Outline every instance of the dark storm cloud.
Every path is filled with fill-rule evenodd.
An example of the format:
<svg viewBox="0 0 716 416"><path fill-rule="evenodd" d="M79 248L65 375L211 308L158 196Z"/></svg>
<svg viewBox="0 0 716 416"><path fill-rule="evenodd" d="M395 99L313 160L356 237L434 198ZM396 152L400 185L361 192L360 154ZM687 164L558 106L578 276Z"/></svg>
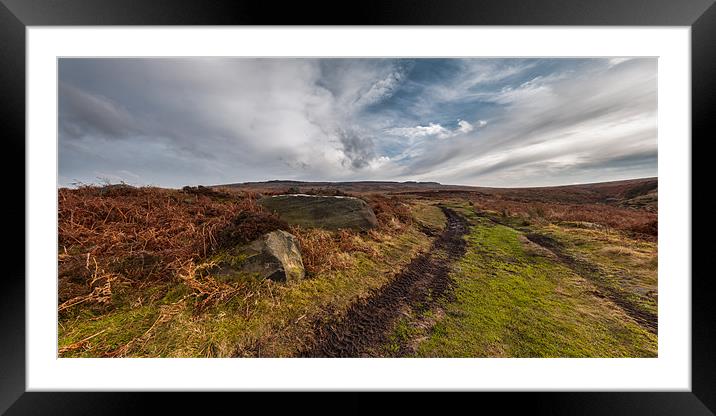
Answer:
<svg viewBox="0 0 716 416"><path fill-rule="evenodd" d="M401 180L437 180L441 182L501 186L550 184L656 175L656 59L284 59L188 58L184 59L61 59L59 66L59 111L60 183L91 182L99 176L131 183L170 186L272 179L335 180L368 179Z"/></svg>
<svg viewBox="0 0 716 416"><path fill-rule="evenodd" d="M368 166L371 161L375 159L375 146L372 138L359 135L357 132L349 130L350 131L342 130L338 132L338 136L343 148L348 164L354 168L360 169Z"/></svg>

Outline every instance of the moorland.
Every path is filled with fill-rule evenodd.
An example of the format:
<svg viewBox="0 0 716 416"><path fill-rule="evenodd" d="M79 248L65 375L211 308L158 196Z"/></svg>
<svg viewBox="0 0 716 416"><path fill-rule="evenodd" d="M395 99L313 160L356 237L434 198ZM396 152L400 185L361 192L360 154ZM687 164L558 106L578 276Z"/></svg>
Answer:
<svg viewBox="0 0 716 416"><path fill-rule="evenodd" d="M120 184L88 185L58 189L58 355L64 357L657 357L658 183L656 177L623 181L541 188L493 188L444 185L433 182L326 182L268 181L168 189Z"/></svg>

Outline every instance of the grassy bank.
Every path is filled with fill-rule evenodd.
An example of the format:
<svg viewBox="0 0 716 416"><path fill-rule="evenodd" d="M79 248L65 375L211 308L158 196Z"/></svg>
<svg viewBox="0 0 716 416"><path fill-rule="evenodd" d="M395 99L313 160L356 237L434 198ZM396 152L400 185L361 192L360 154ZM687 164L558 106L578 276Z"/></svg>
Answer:
<svg viewBox="0 0 716 416"><path fill-rule="evenodd" d="M526 239L523 233L513 228L497 224L486 218L475 215L473 210L463 206L461 212L471 220L471 233L467 236L468 253L455 267L453 275L456 282L454 301L446 303L441 311L431 311L427 316L417 317L417 321L434 321L429 325L398 325L397 338L417 340L416 355L426 357L650 357L657 356L657 337L633 320L619 307L599 294L598 287L565 265L552 253ZM587 245L574 243L583 250L598 253L604 253L599 244ZM592 235L592 241L600 241ZM582 238L589 238L585 233Z"/></svg>

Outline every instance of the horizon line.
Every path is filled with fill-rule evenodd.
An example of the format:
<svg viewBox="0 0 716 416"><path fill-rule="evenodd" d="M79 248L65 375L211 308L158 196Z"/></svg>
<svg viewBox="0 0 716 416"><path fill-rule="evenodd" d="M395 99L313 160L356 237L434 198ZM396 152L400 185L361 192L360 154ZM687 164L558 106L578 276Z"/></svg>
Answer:
<svg viewBox="0 0 716 416"><path fill-rule="evenodd" d="M108 182L103 184L91 183L86 184L78 181L70 185L64 185L57 184L57 189L61 189L66 188L75 189L81 186L97 186L126 185L140 188L145 187L150 188L181 189L186 186L202 186L211 188L246 185L253 184L268 184L272 182L281 182L305 184L347 184L370 183L401 184L433 184L438 186L453 187L484 188L491 189L538 189L593 185L645 180L658 180L658 175L656 176L642 177L603 181L574 183L555 185L501 187L495 186L446 184L435 181L417 181L413 180L403 181L377 180L326 181L322 180L311 181L288 179L271 179L260 181L252 181L207 185L195 184L197 185L187 185L180 187L167 187L156 185L134 185L121 181L117 183L112 183Z"/></svg>

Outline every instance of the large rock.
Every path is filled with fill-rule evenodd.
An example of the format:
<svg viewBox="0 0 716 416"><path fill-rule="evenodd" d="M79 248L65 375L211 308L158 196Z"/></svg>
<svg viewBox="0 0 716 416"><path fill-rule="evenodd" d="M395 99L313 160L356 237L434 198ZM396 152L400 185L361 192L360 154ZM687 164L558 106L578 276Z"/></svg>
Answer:
<svg viewBox="0 0 716 416"><path fill-rule="evenodd" d="M341 196L319 196L295 194L291 195L281 195L265 197L257 201L267 209L278 214L280 218L290 224L308 227L314 227L332 230L342 229L365 230L371 229L377 225L377 220L373 211L367 203L361 199L357 198Z"/></svg>
<svg viewBox="0 0 716 416"><path fill-rule="evenodd" d="M239 250L241 260L237 267L239 271L255 274L260 278L266 278L283 282L297 281L304 278L305 272L302 260L299 243L295 236L282 230L278 230L266 234Z"/></svg>

